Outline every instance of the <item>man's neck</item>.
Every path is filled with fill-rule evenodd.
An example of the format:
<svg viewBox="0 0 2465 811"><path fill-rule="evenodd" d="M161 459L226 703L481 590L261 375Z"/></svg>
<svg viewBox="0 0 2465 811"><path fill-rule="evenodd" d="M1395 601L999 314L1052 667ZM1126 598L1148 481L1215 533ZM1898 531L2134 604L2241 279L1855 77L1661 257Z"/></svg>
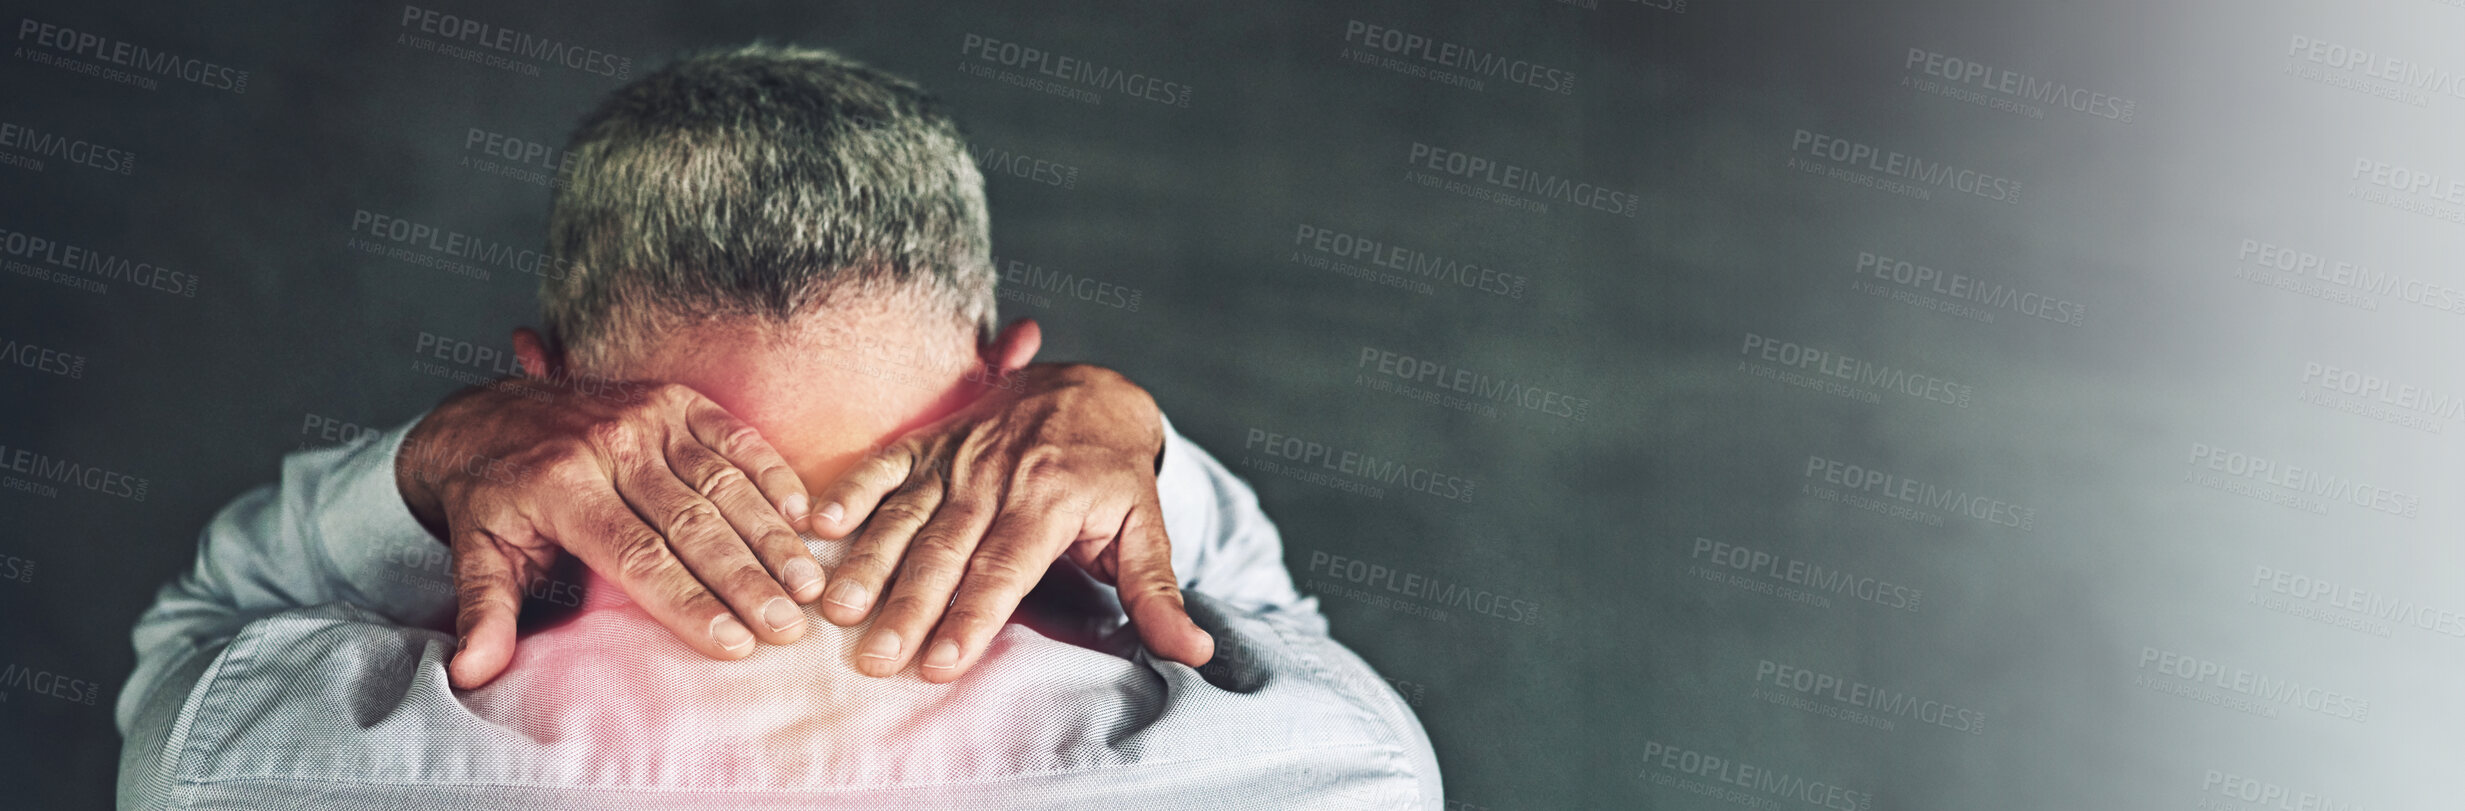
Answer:
<svg viewBox="0 0 2465 811"><path fill-rule="evenodd" d="M972 326L959 325L947 315L924 317L892 305L835 305L781 325L750 319L721 319L684 328L664 337L646 356L625 364L620 373L627 379L680 383L696 390L760 432L812 490L825 487L868 452L910 430L951 413L983 393L981 367Z"/></svg>

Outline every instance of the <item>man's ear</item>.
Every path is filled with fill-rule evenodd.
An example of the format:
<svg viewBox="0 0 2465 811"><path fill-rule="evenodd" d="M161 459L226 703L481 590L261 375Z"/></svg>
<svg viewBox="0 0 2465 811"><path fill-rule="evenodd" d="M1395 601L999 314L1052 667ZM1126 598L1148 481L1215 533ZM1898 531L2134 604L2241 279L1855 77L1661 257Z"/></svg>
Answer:
<svg viewBox="0 0 2465 811"><path fill-rule="evenodd" d="M1000 376L1012 374L1030 364L1041 346L1040 326L1031 318L1019 318L1003 328L995 338L980 349L982 362Z"/></svg>
<svg viewBox="0 0 2465 811"><path fill-rule="evenodd" d="M525 376L537 380L548 380L563 373L563 361L561 355L550 348L547 342L541 334L527 327L516 327L512 336L515 355Z"/></svg>

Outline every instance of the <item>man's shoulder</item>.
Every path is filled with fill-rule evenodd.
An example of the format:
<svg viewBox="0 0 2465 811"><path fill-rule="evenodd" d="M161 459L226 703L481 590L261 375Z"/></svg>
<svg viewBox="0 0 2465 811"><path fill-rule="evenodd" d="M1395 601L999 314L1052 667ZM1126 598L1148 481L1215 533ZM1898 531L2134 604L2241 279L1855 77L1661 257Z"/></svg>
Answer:
<svg viewBox="0 0 2465 811"><path fill-rule="evenodd" d="M446 796L475 785L522 787L589 806L591 797L687 797L709 792L774 793L791 807L848 807L955 797L1008 798L985 807L1024 807L1062 786L1087 795L1172 797L1174 807L1204 807L1210 791L1338 800L1414 775L1415 748L1427 749L1416 722L1406 731L1377 702L1385 686L1350 654L1301 628L1220 607L1204 596L1193 599L1225 645L1223 663L1201 672L1134 652L1128 659L1058 642L1014 625L976 673L954 685L929 685L908 676L878 680L847 673L834 648L781 645L742 662L714 662L678 648L648 618L589 611L525 641L525 660L486 689L455 692L442 671L453 641L442 632L400 627L357 605L331 604L286 611L251 622L207 669L181 712L186 736L169 776L179 793L262 797L311 790L333 808L390 798ZM1256 672L1245 684L1226 680L1219 671L1234 664Z"/></svg>

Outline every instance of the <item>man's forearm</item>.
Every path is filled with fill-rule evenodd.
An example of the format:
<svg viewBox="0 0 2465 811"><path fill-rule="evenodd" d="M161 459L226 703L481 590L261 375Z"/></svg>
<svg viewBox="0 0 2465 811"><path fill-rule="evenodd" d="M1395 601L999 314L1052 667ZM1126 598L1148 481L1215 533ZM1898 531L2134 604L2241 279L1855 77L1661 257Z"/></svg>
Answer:
<svg viewBox="0 0 2465 811"><path fill-rule="evenodd" d="M406 625L433 626L451 615L452 597L444 553L409 514L394 484L394 458L408 425L348 445L291 454L284 460L281 481L246 493L224 507L200 534L194 566L165 586L132 632L138 664L115 713L124 731L137 707L181 661L235 634L251 620L280 611L331 602L355 603Z"/></svg>

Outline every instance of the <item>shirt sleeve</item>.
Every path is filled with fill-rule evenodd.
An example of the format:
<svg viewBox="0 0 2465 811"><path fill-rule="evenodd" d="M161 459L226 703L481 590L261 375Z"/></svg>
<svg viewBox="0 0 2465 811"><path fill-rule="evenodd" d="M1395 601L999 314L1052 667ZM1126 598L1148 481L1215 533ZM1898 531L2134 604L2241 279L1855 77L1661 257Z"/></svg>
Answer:
<svg viewBox="0 0 2465 811"><path fill-rule="evenodd" d="M450 550L417 522L399 497L393 463L414 420L387 432L341 446L293 453L285 458L279 483L255 487L224 507L202 531L193 568L162 587L132 632L137 664L115 706L115 720L123 734L135 738L133 726L149 703L163 702L176 706L186 696L188 683L173 684L182 673L192 682L198 670L192 660L209 660L251 621L285 610L334 602L352 603L408 627L435 627L452 621Z"/></svg>
<svg viewBox="0 0 2465 811"><path fill-rule="evenodd" d="M1174 566L1182 588L1204 593L1240 610L1288 613L1287 620L1323 625L1315 598L1299 594L1285 566L1278 529L1262 510L1252 489L1194 442L1174 431L1168 418L1164 420L1165 452L1157 484L1173 549Z"/></svg>

